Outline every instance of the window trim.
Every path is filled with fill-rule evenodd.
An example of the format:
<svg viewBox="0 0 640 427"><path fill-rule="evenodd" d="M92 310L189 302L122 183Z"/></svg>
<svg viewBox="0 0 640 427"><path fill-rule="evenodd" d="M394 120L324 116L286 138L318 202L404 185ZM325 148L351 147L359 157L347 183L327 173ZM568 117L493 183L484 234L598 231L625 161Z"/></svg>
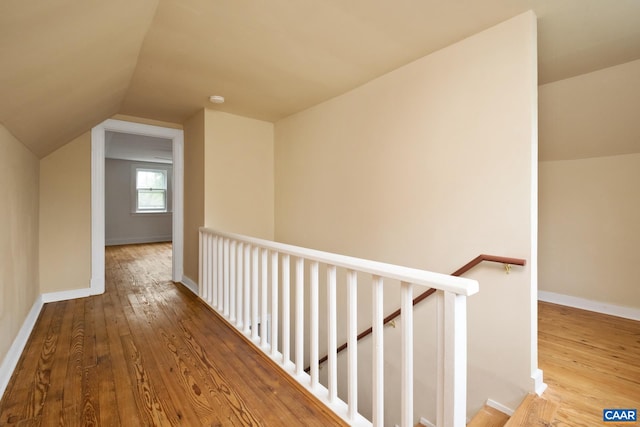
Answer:
<svg viewBox="0 0 640 427"><path fill-rule="evenodd" d="M171 165L159 164L152 164L132 163L131 168L131 215L155 215L170 214L172 211L171 206L172 204L169 196L169 192L171 171ZM138 204L138 196L137 179L138 171L142 171L161 172L165 178L165 189L154 189L157 190L163 190L165 197L165 209L139 209Z"/></svg>

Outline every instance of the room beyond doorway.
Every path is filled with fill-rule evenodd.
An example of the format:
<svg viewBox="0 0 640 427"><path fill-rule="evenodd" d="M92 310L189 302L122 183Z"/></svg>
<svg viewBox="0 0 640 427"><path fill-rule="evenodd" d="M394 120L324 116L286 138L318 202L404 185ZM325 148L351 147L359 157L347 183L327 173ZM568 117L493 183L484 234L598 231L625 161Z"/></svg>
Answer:
<svg viewBox="0 0 640 427"><path fill-rule="evenodd" d="M105 141L105 246L172 241L173 191L173 164L172 139L162 138L119 132L107 131Z"/></svg>

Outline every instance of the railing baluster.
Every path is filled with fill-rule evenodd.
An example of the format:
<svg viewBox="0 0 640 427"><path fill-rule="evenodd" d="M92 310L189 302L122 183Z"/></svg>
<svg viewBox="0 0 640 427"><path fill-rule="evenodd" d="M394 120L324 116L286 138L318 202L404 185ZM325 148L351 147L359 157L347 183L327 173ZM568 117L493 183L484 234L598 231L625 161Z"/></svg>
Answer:
<svg viewBox="0 0 640 427"><path fill-rule="evenodd" d="M261 255L262 266L261 271L261 313L260 330L261 346L264 347L268 345L268 321L267 323L268 315L267 310L268 278L268 250L263 247Z"/></svg>
<svg viewBox="0 0 640 427"><path fill-rule="evenodd" d="M251 271L252 283L251 310L252 310L251 317L251 339L255 341L258 339L258 299L259 295L258 290L258 276L259 272L258 263L258 254L259 248L255 246L252 249L252 273Z"/></svg>
<svg viewBox="0 0 640 427"><path fill-rule="evenodd" d="M236 289L236 270L237 266L236 261L236 241L232 240L230 243L230 252L229 257L230 269L229 292L229 318L232 323L235 323L236 319L235 305Z"/></svg>
<svg viewBox="0 0 640 427"><path fill-rule="evenodd" d="M272 297L271 304L271 354L274 358L278 352L278 314L279 316L278 299L279 294L278 290L279 284L278 271L279 273L278 264L278 251L272 251L271 264L272 279L271 296Z"/></svg>
<svg viewBox="0 0 640 427"><path fill-rule="evenodd" d="M205 244L207 235L204 235L203 231L199 231L199 239L198 243L199 247L199 253L198 286L198 293L206 302L207 298L207 293L205 292L205 288L203 280L205 276L204 270L205 271L207 267L204 260L208 260L208 252Z"/></svg>
<svg viewBox="0 0 640 427"><path fill-rule="evenodd" d="M437 377L436 394L436 422L437 426L444 426L445 418L445 380L444 376L445 358L445 348L444 309L444 293L441 291L437 291L435 296L436 298L436 316L437 340L436 373Z"/></svg>
<svg viewBox="0 0 640 427"><path fill-rule="evenodd" d="M243 250L244 244L241 242L239 242L237 248L237 272L236 295L236 324L241 331L243 327L243 291L243 275L244 263Z"/></svg>
<svg viewBox="0 0 640 427"><path fill-rule="evenodd" d="M401 282L401 322L402 326L401 337L401 427L408 427L413 425L413 301L412 284L407 282Z"/></svg>
<svg viewBox="0 0 640 427"><path fill-rule="evenodd" d="M282 298L283 302L282 311L282 343L283 365L290 361L290 356L290 257L288 254L284 254L282 260Z"/></svg>
<svg viewBox="0 0 640 427"><path fill-rule="evenodd" d="M357 273L352 270L348 270L347 274L348 298L347 302L348 308L348 402L348 417L351 421L356 417L358 405L358 388L357 355L357 336L358 332L357 317Z"/></svg>
<svg viewBox="0 0 640 427"><path fill-rule="evenodd" d="M217 236L214 236L212 240L209 242L213 259L212 265L209 269L208 273L210 280L212 284L210 297L209 300L209 305L214 308L217 308L218 295L217 293L219 285L218 276L220 269L218 254L218 241L221 239Z"/></svg>
<svg viewBox="0 0 640 427"><path fill-rule="evenodd" d="M225 239L224 242L224 282L223 297L224 295L223 304L223 312L224 316L228 318L229 314L229 272L230 268L229 263L229 246L230 244L229 239Z"/></svg>
<svg viewBox="0 0 640 427"><path fill-rule="evenodd" d="M329 401L334 402L337 398L338 385L337 380L337 320L336 297L336 266L332 265L327 266L327 294L328 316L328 379Z"/></svg>
<svg viewBox="0 0 640 427"><path fill-rule="evenodd" d="M216 272L216 267L215 265L217 261L216 248L217 248L216 237L209 235L206 243L208 252L210 255L210 259L206 261L207 267L207 274L205 279L204 279L207 286L207 291L208 295L206 300L209 306L214 307L213 302L215 297L214 292L214 279Z"/></svg>
<svg viewBox="0 0 640 427"><path fill-rule="evenodd" d="M244 248L244 281L243 304L243 313L244 317L243 326L243 331L245 334L249 334L251 325L251 313L250 309L251 297L251 292L250 288L251 276L250 272L251 264L251 244L246 244Z"/></svg>
<svg viewBox="0 0 640 427"><path fill-rule="evenodd" d="M304 264L304 259L299 256L296 260L296 285L295 324L295 350L296 348L295 362L296 366L295 371L298 376L303 372L303 364L304 356L303 352L304 340L304 295L303 286Z"/></svg>
<svg viewBox="0 0 640 427"><path fill-rule="evenodd" d="M202 277L203 299L211 306L211 295L210 286L212 286L210 278L210 272L213 267L211 247L210 242L213 238L212 236L207 234L203 234L202 239L203 239L202 246L205 253L202 257L202 265L201 263Z"/></svg>
<svg viewBox="0 0 640 427"><path fill-rule="evenodd" d="M317 386L319 379L319 366L318 362L319 348L319 291L318 287L319 283L319 266L318 262L312 262L310 265L310 320L310 335L309 339L310 343L310 364L311 386L313 389Z"/></svg>
<svg viewBox="0 0 640 427"><path fill-rule="evenodd" d="M372 404L373 408L373 426L376 427L384 426L384 354L383 331L383 279L379 276L374 275L372 284L373 288L372 324L373 332L373 378L372 386L373 400Z"/></svg>
<svg viewBox="0 0 640 427"><path fill-rule="evenodd" d="M223 286L224 288L223 275L224 268L223 259L223 238L218 238L217 247L217 301L217 305L215 305L216 310L222 311L223 303Z"/></svg>

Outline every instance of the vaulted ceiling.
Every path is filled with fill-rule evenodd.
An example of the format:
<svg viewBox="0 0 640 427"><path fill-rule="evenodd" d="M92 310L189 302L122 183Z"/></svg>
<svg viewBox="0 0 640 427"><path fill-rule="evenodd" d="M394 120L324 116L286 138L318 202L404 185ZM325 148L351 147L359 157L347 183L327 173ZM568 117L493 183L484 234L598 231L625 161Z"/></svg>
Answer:
<svg viewBox="0 0 640 427"><path fill-rule="evenodd" d="M360 85L373 78L532 8L538 16L539 83L551 82L640 58L640 1L636 0L393 0L266 0L57 0L45 1L1 0L0 5L0 122L38 156L46 155L115 113L180 123L208 104L208 95L224 95L228 102L215 108L233 113L273 121L314 105Z"/></svg>

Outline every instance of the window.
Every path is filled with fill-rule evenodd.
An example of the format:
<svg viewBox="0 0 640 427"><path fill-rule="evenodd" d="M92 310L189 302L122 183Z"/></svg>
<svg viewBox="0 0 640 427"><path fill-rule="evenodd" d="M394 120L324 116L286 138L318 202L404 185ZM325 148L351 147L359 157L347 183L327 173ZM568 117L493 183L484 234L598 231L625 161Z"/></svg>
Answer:
<svg viewBox="0 0 640 427"><path fill-rule="evenodd" d="M159 169L136 168L135 196L136 202L136 212L140 213L155 212L167 212L167 171Z"/></svg>

